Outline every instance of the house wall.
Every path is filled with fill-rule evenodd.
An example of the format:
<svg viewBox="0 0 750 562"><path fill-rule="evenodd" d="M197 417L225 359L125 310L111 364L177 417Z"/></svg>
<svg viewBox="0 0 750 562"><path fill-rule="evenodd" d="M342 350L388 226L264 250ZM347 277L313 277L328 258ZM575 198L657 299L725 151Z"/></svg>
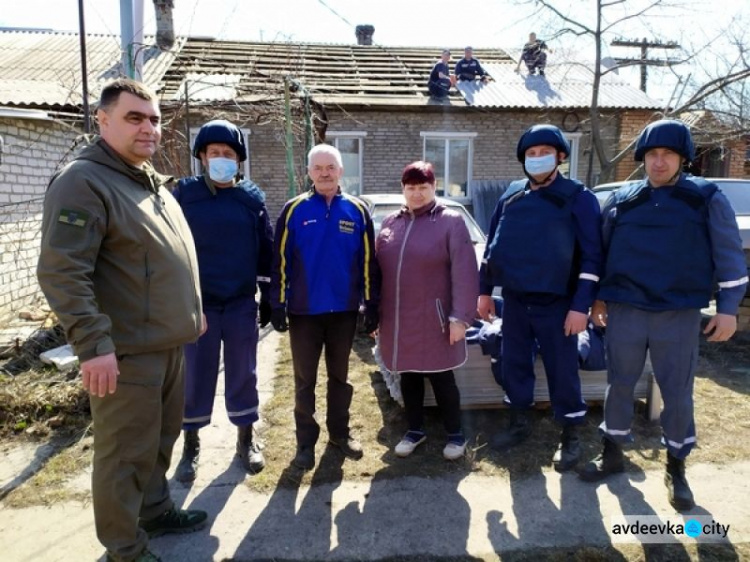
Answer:
<svg viewBox="0 0 750 562"><path fill-rule="evenodd" d="M473 180L518 179L523 173L515 154L518 139L525 129L535 123L561 124L564 112L541 113L473 110L447 111L350 110L346 112L328 108L328 132L366 132L363 144L363 193L400 191L400 173L407 163L423 158L423 132L475 133L473 148ZM251 131L249 142L252 179L265 190L270 216L276 217L289 196L285 159L284 123L279 120L269 120L261 124L249 112L233 114L224 112L191 117L191 123L201 123L219 116L247 126ZM188 152L185 147L184 124L179 116L171 119L171 130L165 130L164 153L157 167L178 176L190 173ZM305 177L305 147L295 141L294 154L298 190L303 188ZM579 151L578 178L585 181L589 136L583 131ZM605 140L614 147L618 128L618 117L612 114L603 119Z"/></svg>
<svg viewBox="0 0 750 562"><path fill-rule="evenodd" d="M42 297L35 274L39 252L42 202L49 180L65 157L76 135L67 128L52 121L0 118L0 135L3 139L4 145L0 170L0 326L6 325L21 309L41 302Z"/></svg>
<svg viewBox="0 0 750 562"><path fill-rule="evenodd" d="M621 116L620 123L619 140L617 145L618 149L618 153L625 149L636 140L645 126L655 119L653 111L647 110L629 110L623 112ZM610 181L623 181L642 178L643 174L636 171L641 164L634 160L632 151L633 146L630 153L626 155L616 166L615 177Z"/></svg>
<svg viewBox="0 0 750 562"><path fill-rule="evenodd" d="M750 177L746 172L745 160L746 148L745 150L746 143L744 139L738 139L728 143L728 148L730 152L730 156L728 173L728 177L733 178L741 178Z"/></svg>

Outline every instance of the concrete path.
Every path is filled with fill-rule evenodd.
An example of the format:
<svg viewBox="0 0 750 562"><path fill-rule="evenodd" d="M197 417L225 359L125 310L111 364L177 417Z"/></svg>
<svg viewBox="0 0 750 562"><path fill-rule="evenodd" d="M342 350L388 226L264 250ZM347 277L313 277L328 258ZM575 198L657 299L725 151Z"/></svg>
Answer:
<svg viewBox="0 0 750 562"><path fill-rule="evenodd" d="M173 483L173 496L180 505L208 510L211 520L208 529L189 535L161 537L152 541L151 549L165 560L185 562L275 560L376 560L391 556L422 556L426 561L433 557L462 556L495 561L503 552L534 547L556 547L610 544L610 527L621 515L660 516L676 523L682 520L667 503L662 471L621 475L599 486L582 483L572 474L540 473L520 479L492 478L472 475L463 478L425 479L415 477L390 479L386 469L367 482L343 482L296 489L280 489L268 494L257 494L238 484L246 477L234 456L234 431L227 422L221 392L216 401L212 425L201 432L202 450L199 477L191 488ZM0 505L0 559L14 562L103 560L103 549L95 538L91 505L68 503L46 508L10 509ZM731 543L750 542L750 460L726 465L689 465L689 477L699 506L690 515L702 523L714 521L728 526ZM278 337L274 332L262 331L259 372L262 403L271 395ZM88 475L82 475L70 485L88 486ZM173 467L178 462L182 441L175 448ZM703 536L700 541L713 542L711 537Z"/></svg>

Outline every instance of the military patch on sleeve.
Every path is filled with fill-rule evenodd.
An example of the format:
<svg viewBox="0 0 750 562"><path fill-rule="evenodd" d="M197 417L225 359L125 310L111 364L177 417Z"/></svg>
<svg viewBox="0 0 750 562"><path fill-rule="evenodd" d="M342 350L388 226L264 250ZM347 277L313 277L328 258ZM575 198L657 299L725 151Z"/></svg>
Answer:
<svg viewBox="0 0 750 562"><path fill-rule="evenodd" d="M58 222L79 227L84 227L88 221L89 216L87 212L65 209L61 209L58 219Z"/></svg>

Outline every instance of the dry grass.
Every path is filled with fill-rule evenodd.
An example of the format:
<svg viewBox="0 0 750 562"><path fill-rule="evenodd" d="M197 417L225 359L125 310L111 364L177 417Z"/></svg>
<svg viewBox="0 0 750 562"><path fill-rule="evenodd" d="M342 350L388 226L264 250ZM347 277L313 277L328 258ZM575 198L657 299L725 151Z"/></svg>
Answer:
<svg viewBox="0 0 750 562"><path fill-rule="evenodd" d="M351 412L353 432L359 437L365 448L364 458L356 462L343 459L339 452L326 446L324 388L325 374L321 367L317 398L319 422L322 428L316 451L316 470L306 473L288 467L295 452L293 409L294 405L294 388L288 339L282 340L274 396L264 407L267 467L262 474L245 482L254 490L265 491L281 486L370 479L376 474L387 477L417 476L430 477L476 473L489 476L521 476L540 471L552 471L551 461L560 431L549 410L536 410L534 432L530 440L511 453L498 453L487 448L488 438L506 423L507 412L503 410L464 410L462 423L470 445L465 459L454 462L445 461L441 454L445 434L436 408L427 408L426 428L429 438L412 456L400 460L392 451L405 431L406 424L402 409L390 396L372 357L372 339L357 336L350 360L350 381L355 389ZM696 416L700 444L691 457L691 462L726 462L750 458L750 445L745 438L750 421L750 335L744 334L725 344L703 344L695 390ZM660 444L661 431L658 424L649 423L645 416L645 403L639 402L633 428L636 442L629 448L628 471L642 471L663 466L665 454ZM597 428L602 418L601 404L592 406L582 432L585 459L598 453L599 443Z"/></svg>
<svg viewBox="0 0 750 562"><path fill-rule="evenodd" d="M90 491L74 490L64 484L91 464L93 455L92 438L88 437L82 440L69 441L59 444L57 453L48 460L41 469L28 480L8 494L3 500L4 505L11 508L20 508L43 505L47 506L66 501L90 501Z"/></svg>

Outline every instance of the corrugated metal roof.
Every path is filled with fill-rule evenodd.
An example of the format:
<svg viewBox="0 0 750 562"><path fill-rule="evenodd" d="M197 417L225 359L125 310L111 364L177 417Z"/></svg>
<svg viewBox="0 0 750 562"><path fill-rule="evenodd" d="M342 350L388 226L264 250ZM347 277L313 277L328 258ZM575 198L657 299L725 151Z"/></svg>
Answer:
<svg viewBox="0 0 750 562"><path fill-rule="evenodd" d="M0 104L11 105L27 105L51 107L64 106L76 106L82 104L79 36L75 33L10 31L0 31ZM89 78L89 90L92 101L97 99L102 86L109 80L120 75L120 37L108 35L87 35L87 63ZM144 54L144 81L154 87L158 86L162 76L171 63L184 40L180 39L171 51L163 51L154 46L146 48ZM145 41L150 44L154 43L154 37L146 37Z"/></svg>
<svg viewBox="0 0 750 562"><path fill-rule="evenodd" d="M548 64L544 77L537 75L528 75L525 71L516 74L514 64L502 64L482 64L495 80L484 84L480 82L459 82L457 87L469 105L487 108L517 108L521 109L544 108L588 108L591 104L593 81L593 71L580 63ZM603 109L615 108L642 109L661 109L661 104L638 89L633 87L612 72L602 76L599 91L599 107Z"/></svg>

